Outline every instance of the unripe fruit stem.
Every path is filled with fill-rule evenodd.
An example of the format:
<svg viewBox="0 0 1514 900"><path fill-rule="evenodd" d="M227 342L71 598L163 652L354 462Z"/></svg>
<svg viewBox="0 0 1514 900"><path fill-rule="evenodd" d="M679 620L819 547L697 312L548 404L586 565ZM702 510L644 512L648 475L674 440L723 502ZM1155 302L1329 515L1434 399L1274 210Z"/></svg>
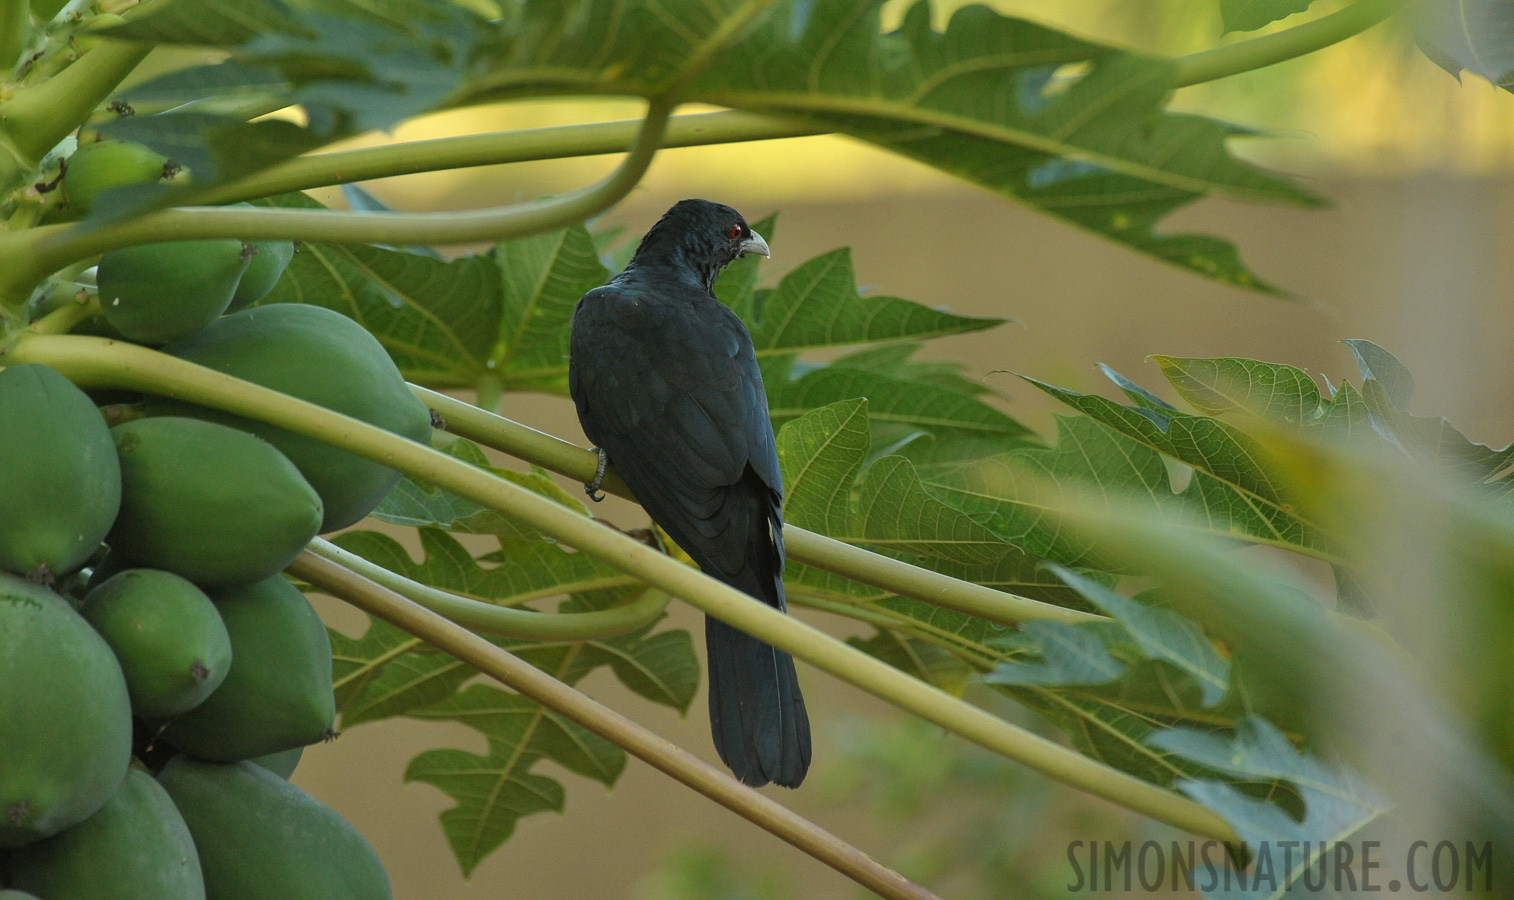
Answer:
<svg viewBox="0 0 1514 900"><path fill-rule="evenodd" d="M632 632L656 622L662 615L670 599L666 593L649 588L627 605L593 612L546 614L478 601L419 583L386 569L323 539L315 538L307 547L309 552L352 571L470 630L514 639L550 642L573 642L608 638ZM635 584L635 579L624 577L571 586L554 585L553 595Z"/></svg>

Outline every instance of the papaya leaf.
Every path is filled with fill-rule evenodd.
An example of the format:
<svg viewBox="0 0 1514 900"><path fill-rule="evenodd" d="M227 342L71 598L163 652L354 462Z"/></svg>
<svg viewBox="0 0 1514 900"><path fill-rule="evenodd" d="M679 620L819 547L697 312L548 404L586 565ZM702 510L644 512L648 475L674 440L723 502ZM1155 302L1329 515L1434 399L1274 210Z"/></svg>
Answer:
<svg viewBox="0 0 1514 900"><path fill-rule="evenodd" d="M937 371L906 368L892 374L870 368L855 367L844 362L802 370L797 366L786 368L771 359L763 371L773 423L782 425L821 407L865 396L869 401L868 419L881 426L894 426L908 435L918 432L931 435L937 442L957 447L964 442L975 452L990 446L998 450L1021 446L1040 446L1040 439L1029 428L983 400L980 396L942 384Z"/></svg>
<svg viewBox="0 0 1514 900"><path fill-rule="evenodd" d="M307 113L303 126L288 122L244 122L240 118L174 110L106 123L103 132L142 142L193 170L197 190L244 175L343 137L389 127L409 117L440 108L460 90L473 70L477 46L489 40L489 23L457 4L422 2L400 4L304 3L291 6L272 0L233 5L222 0L177 0L113 30L114 36L143 42L235 47L224 62L165 75L176 85L202 84L221 97L240 79L254 78L260 94L277 106L299 106Z"/></svg>
<svg viewBox="0 0 1514 900"><path fill-rule="evenodd" d="M363 325L382 343L407 379L438 387L473 386L478 373L485 371L492 355L502 313L500 288L495 266L487 257L467 256L449 261L366 245L304 243L264 303L296 302L324 306L344 314ZM285 195L275 199L275 205L297 208L322 208L302 195Z"/></svg>
<svg viewBox="0 0 1514 900"><path fill-rule="evenodd" d="M1057 445L1046 449L1023 449L951 465L932 466L921 471L920 478L930 495L992 530L994 534L1034 555L1067 565L1113 571L1115 562L1101 557L1088 538L1068 531L1046 513L1047 493L1067 490L1114 499L1201 526L1203 509L1185 494L1173 493L1165 464L1158 453L1086 417L1057 416Z"/></svg>
<svg viewBox="0 0 1514 900"><path fill-rule="evenodd" d="M997 393L990 386L966 374L967 364L954 360L920 360L912 357L924 345L915 341L882 345L853 352L832 361L829 365L887 374L902 380L930 384L941 388L975 396Z"/></svg>
<svg viewBox="0 0 1514 900"><path fill-rule="evenodd" d="M1162 107L1176 82L1174 64L1131 56L977 6L958 8L943 31L932 27L929 3L916 3L907 10L897 31L883 32L880 0L842 0L823 4L792 0L775 5L689 84L688 98L835 129L950 172L1164 261L1243 287L1268 288L1241 264L1232 245L1212 238L1158 235L1154 226L1171 211L1212 191L1283 202L1315 203L1313 196L1287 181L1252 168L1230 156L1224 144L1239 129L1197 116L1168 113ZM671 82L735 6L734 0L706 5L697 15L661 16L658 0L586 0L567 18L554 4L529 4L501 34L487 74L472 83L472 100L528 95L544 89L650 95Z"/></svg>
<svg viewBox="0 0 1514 900"><path fill-rule="evenodd" d="M863 297L858 293L849 249L841 248L808 260L784 276L776 287L764 295L754 320L748 320L756 351L760 357L798 352L803 350L935 337L987 329L1002 323L1004 319L962 317L895 297Z"/></svg>
<svg viewBox="0 0 1514 900"><path fill-rule="evenodd" d="M1279 20L1308 9L1314 0L1219 0L1224 33L1253 31Z"/></svg>
<svg viewBox="0 0 1514 900"><path fill-rule="evenodd" d="M523 697L481 685L463 686L478 674L473 668L428 647L391 625L370 617L366 633L354 639L332 630L333 676L343 728L400 715L419 719L459 721L481 731L490 742L487 756L451 749L429 751L412 760L405 779L432 782L455 799L459 806L442 814L443 828L465 874L509 837L521 815L563 807L563 788L557 781L527 771L543 756L579 773L612 785L625 765L620 750ZM504 542L499 565L485 570L452 537L436 529L420 529L425 558L417 564L393 538L373 532L348 532L336 537L342 547L415 580L477 599L518 602L574 591L558 612L580 612L622 603L641 588L590 577L570 581L587 564L551 545L538 542ZM601 640L564 644L493 639L495 643L570 685L600 667L608 666L632 692L685 713L697 691L701 669L688 631L656 631L650 625L635 632ZM546 557L533 561L528 558L533 549Z"/></svg>
<svg viewBox="0 0 1514 900"><path fill-rule="evenodd" d="M565 392L570 324L578 300L585 292L606 282L609 272L601 263L593 240L585 227L580 226L498 243L492 253L501 281L501 313L498 339L490 360L490 367L503 375L507 389Z"/></svg>
<svg viewBox="0 0 1514 900"><path fill-rule="evenodd" d="M1120 679L1104 685L1032 685L994 684L997 689L1034 711L1064 732L1079 752L1143 779L1166 787L1183 778L1214 777L1214 771L1148 741L1148 737L1169 728L1183 726L1206 729L1232 727L1242 705L1232 702L1215 709L1203 709L1198 685L1192 679L1171 677L1173 670L1164 663L1138 659L1117 642L1114 630L1085 628L1089 633L1110 642L1111 653L1128 667Z"/></svg>
<svg viewBox="0 0 1514 900"><path fill-rule="evenodd" d="M370 515L393 524L422 527L433 526L452 532L499 535L503 539L541 541L546 539L537 530L475 502L429 484L406 477L402 479ZM445 452L550 499L583 515L589 515L587 508L578 498L565 491L545 470L535 467L528 474L492 467L481 449L470 441L459 438L448 445Z"/></svg>
<svg viewBox="0 0 1514 900"><path fill-rule="evenodd" d="M1378 791L1346 767L1327 764L1299 752L1275 726L1261 717L1249 716L1238 721L1233 738L1183 727L1152 734L1146 742L1237 781L1262 784L1281 781L1291 785L1304 805L1302 818L1278 805L1239 791L1233 784L1217 779L1189 779L1178 782L1178 788L1225 819L1247 844L1278 846L1281 841L1344 841L1389 810L1389 804Z"/></svg>
<svg viewBox="0 0 1514 900"><path fill-rule="evenodd" d="M172 3L158 4L130 21L108 30L111 37L148 43L214 46L228 46L240 44L260 34L280 32L293 27L295 11L280 0L176 0Z"/></svg>
<svg viewBox="0 0 1514 900"><path fill-rule="evenodd" d="M488 738L487 756L456 749L430 750L414 758L406 769L405 780L427 782L446 792L458 805L440 814L443 830L465 876L512 835L519 819L533 813L562 810L566 794L558 781L529 771L539 759L548 758L581 775L612 786L625 767L625 752L580 726L526 698L488 686L474 685L439 703L409 713L414 717L434 721L454 721L470 726Z"/></svg>
<svg viewBox="0 0 1514 900"><path fill-rule="evenodd" d="M447 699L477 673L445 654L432 650L420 640L382 620L370 618L370 625L361 638L355 639L329 628L333 655L333 680L342 729L403 714Z"/></svg>
<svg viewBox="0 0 1514 900"><path fill-rule="evenodd" d="M1406 412L1414 390L1413 375L1391 352L1367 340L1345 340L1357 361L1363 384L1364 401L1374 427L1380 435L1412 457L1430 463L1460 482L1475 484L1485 482L1503 473L1514 461L1514 443L1497 450L1471 440L1442 417L1421 417Z"/></svg>
<svg viewBox="0 0 1514 900"><path fill-rule="evenodd" d="M1462 71L1468 70L1507 90L1514 91L1514 8L1501 0L1429 0L1416 5L1412 19L1415 39L1422 52L1433 62L1460 80Z"/></svg>
<svg viewBox="0 0 1514 900"><path fill-rule="evenodd" d="M135 116L154 116L190 103L198 110L214 110L217 104L226 105L257 99L278 97L287 92L293 85L275 68L234 62L210 66L199 66L172 71L125 89L121 97L131 104ZM170 119L158 119L153 129Z"/></svg>
<svg viewBox="0 0 1514 900"><path fill-rule="evenodd" d="M999 685L1031 685L1044 686L1095 685L1113 683L1125 674L1126 666L1111 655L1104 641L1089 628L1061 622L1032 622L1022 625L1015 645L1041 657L1041 662L1003 662L982 678L985 683Z"/></svg>
<svg viewBox="0 0 1514 900"><path fill-rule="evenodd" d="M1148 404L1126 406L1099 396L1083 394L1027 378L1028 382L1127 440L1192 468L1192 478L1182 494L1193 525L1210 532L1283 547L1326 558L1337 555L1326 536L1316 524L1301 515L1282 487L1285 482L1261 444L1233 425L1207 416L1196 416ZM1273 405L1294 416L1294 422L1306 421L1298 406L1279 401ZM1306 420L1314 422L1324 402L1316 391L1312 394L1315 405ZM1356 432L1369 433L1360 408L1356 408ZM1219 403L1207 392L1199 398L1212 406ZM1331 406L1347 407L1347 394Z"/></svg>
<svg viewBox="0 0 1514 900"><path fill-rule="evenodd" d="M925 493L911 463L899 456L884 457L862 471L869 444L868 400L853 398L816 409L782 428L778 435L778 450L787 491L783 507L786 521L849 543L871 545L973 565L989 565L1010 551L1006 543L974 520Z"/></svg>
<svg viewBox="0 0 1514 900"><path fill-rule="evenodd" d="M974 671L956 655L936 644L894 630L880 629L873 637L865 639L854 637L848 638L848 644L888 663L912 676L960 697Z"/></svg>
<svg viewBox="0 0 1514 900"><path fill-rule="evenodd" d="M1240 412L1297 426L1307 425L1318 416L1323 402L1317 385L1307 373L1296 367L1241 358L1183 358L1156 355L1152 358L1184 400L1205 415L1214 416Z"/></svg>
<svg viewBox="0 0 1514 900"><path fill-rule="evenodd" d="M580 0L568 13L557 3L529 3L490 23L453 4L318 5L281 18L281 32L254 23L237 31L222 0L179 0L170 8L217 43L262 32L232 51L229 63L275 68L290 85L282 99L310 111L309 140L323 143L438 108L512 97L565 93L651 96L660 93L720 40L722 65L705 67L688 86L687 98L830 127L950 172L1155 258L1239 286L1272 290L1244 266L1230 243L1206 236L1158 234L1157 225L1172 211L1210 192L1307 205L1318 201L1295 184L1247 165L1229 154L1225 143L1241 129L1202 117L1165 111L1177 68L1170 62L1141 58L972 5L956 11L943 31L933 28L928 3L912 5L895 31L882 31L879 0L790 1L773 4L734 43L724 34L740 3L723 0L668 16L659 0ZM146 39L197 39L165 24ZM235 147L240 128L229 126L223 149Z"/></svg>
<svg viewBox="0 0 1514 900"><path fill-rule="evenodd" d="M1047 564L1051 570L1107 614L1115 618L1148 658L1169 663L1191 676L1201 686L1203 707L1214 707L1223 700L1229 688L1230 663L1221 657L1196 623L1171 610L1152 606L1118 594L1105 584L1054 564Z"/></svg>
<svg viewBox="0 0 1514 900"><path fill-rule="evenodd" d="M1347 339L1342 341L1351 351L1357 362L1359 374L1364 384L1369 380L1378 382L1386 393L1386 397L1394 408L1400 411L1406 411L1415 389L1415 381L1409 369L1389 351L1370 341L1359 339Z"/></svg>

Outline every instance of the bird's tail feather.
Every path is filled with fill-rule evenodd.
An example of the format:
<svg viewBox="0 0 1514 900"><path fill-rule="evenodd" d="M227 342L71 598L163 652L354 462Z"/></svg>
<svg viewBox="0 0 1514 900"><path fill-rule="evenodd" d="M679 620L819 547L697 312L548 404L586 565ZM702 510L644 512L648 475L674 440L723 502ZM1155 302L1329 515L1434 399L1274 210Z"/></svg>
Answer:
<svg viewBox="0 0 1514 900"><path fill-rule="evenodd" d="M798 787L806 775L811 755L810 727L792 656L712 617L706 617L706 637L709 666L709 708L714 742L721 758L741 782L758 787L771 781L786 787Z"/></svg>

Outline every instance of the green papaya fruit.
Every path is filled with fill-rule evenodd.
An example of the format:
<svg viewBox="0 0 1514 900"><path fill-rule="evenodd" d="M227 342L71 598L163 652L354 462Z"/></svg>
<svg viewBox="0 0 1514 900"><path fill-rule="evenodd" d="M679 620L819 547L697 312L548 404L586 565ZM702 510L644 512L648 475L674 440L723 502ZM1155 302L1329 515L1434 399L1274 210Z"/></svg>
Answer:
<svg viewBox="0 0 1514 900"><path fill-rule="evenodd" d="M204 900L206 893L196 849L188 827L165 789L147 773L131 768L117 791L99 811L85 821L50 838L19 849L12 854L12 884L50 900Z"/></svg>
<svg viewBox="0 0 1514 900"><path fill-rule="evenodd" d="M393 896L387 876L375 851L356 829L325 804L266 769L251 763L217 764L180 756L170 761L158 776L193 833L209 897L220 900L387 900Z"/></svg>
<svg viewBox="0 0 1514 900"><path fill-rule="evenodd" d="M101 257L97 272L99 299L108 323L133 342L162 344L191 335L222 314L230 304L251 257L239 240L205 240L155 243L112 250Z"/></svg>
<svg viewBox="0 0 1514 900"><path fill-rule="evenodd" d="M34 583L0 573L0 725L0 848L15 847L51 836L93 815L119 787L130 760L132 728L126 682L107 643L61 597Z"/></svg>
<svg viewBox="0 0 1514 900"><path fill-rule="evenodd" d="M143 718L167 718L187 711L205 700L224 681L232 661L232 648L225 626L210 599L192 583L170 572L148 569L129 569L113 576L87 594L81 612L113 649L127 681L133 711Z"/></svg>
<svg viewBox="0 0 1514 900"><path fill-rule="evenodd" d="M285 240L252 242L253 254L247 270L243 275L227 312L234 312L252 305L271 292L294 256L295 250L293 242Z"/></svg>
<svg viewBox="0 0 1514 900"><path fill-rule="evenodd" d="M85 212L92 208L101 194L112 189L154 183L165 177L169 160L145 146L134 142L106 140L81 146L66 161L62 186L71 206Z"/></svg>
<svg viewBox="0 0 1514 900"><path fill-rule="evenodd" d="M200 705L170 721L162 736L178 749L200 758L225 762L244 760L314 743L330 736L335 716L330 640L324 625L300 591L278 574L257 584L212 593L212 598L230 636L233 660L225 682Z"/></svg>
<svg viewBox="0 0 1514 900"><path fill-rule="evenodd" d="M399 372L379 342L358 323L332 310L304 304L275 304L247 309L216 321L193 336L164 348L171 354L352 416L416 441L430 440L430 412L409 390ZM322 533L349 526L367 515L399 481L399 472L303 435L216 411L159 400L148 409L174 415L193 415L234 425L268 439L289 457L321 496L326 508Z"/></svg>
<svg viewBox="0 0 1514 900"><path fill-rule="evenodd" d="M17 365L0 370L0 568L19 574L64 575L80 567L98 546L118 514L121 492L120 470L107 426L87 396L59 373L41 365Z"/></svg>
<svg viewBox="0 0 1514 900"><path fill-rule="evenodd" d="M287 780L292 776L302 758L304 747L297 747L292 749L253 758L248 760Z"/></svg>
<svg viewBox="0 0 1514 900"><path fill-rule="evenodd" d="M139 566L171 571L203 587L247 584L265 579L287 565L316 532L322 520L322 502L291 462L265 441L231 427L196 419L165 417L130 421L111 429L121 463L122 491L121 511L108 538L112 551Z"/></svg>

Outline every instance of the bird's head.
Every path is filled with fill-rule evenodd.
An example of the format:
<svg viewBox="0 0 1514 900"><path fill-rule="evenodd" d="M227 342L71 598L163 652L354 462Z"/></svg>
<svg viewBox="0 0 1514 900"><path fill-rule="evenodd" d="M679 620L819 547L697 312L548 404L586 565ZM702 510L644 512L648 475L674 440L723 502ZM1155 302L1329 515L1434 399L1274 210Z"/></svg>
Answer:
<svg viewBox="0 0 1514 900"><path fill-rule="evenodd" d="M732 261L749 253L771 256L768 245L761 235L753 231L741 215L729 206L700 199L686 199L675 204L644 236L628 267L668 267L696 280L709 290L721 270Z"/></svg>

